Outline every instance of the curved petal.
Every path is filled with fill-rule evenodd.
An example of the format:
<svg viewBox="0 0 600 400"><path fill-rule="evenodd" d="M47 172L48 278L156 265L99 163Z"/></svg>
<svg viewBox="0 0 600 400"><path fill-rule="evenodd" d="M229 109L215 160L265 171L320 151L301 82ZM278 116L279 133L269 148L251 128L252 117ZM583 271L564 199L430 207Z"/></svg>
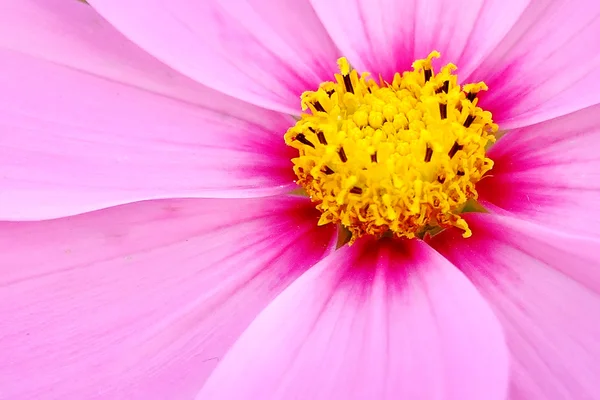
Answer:
<svg viewBox="0 0 600 400"><path fill-rule="evenodd" d="M371 0L332 0L328 1L312 0L313 6L331 36L344 55L352 61L353 66L362 71L368 71L376 76L380 75L390 80L394 73L408 70L416 59L425 58L433 50L438 50L442 56L441 61L445 63L451 62L458 65L460 77L467 76L500 41L518 18L529 0L461 0L449 2L444 0L381 0L375 3Z"/></svg>
<svg viewBox="0 0 600 400"><path fill-rule="evenodd" d="M495 121L504 129L520 127L560 116L600 103L600 40L600 1L541 0L532 2L508 35L468 80L473 81L484 80L490 89L482 95L480 105L493 113Z"/></svg>
<svg viewBox="0 0 600 400"><path fill-rule="evenodd" d="M0 222L0 349L0 388L5 399L191 399L228 348L261 310L291 282L328 252L336 242L332 228L317 228L318 214L312 205L303 198L274 197L264 199L228 200L165 200L136 203L58 220L35 222Z"/></svg>
<svg viewBox="0 0 600 400"><path fill-rule="evenodd" d="M299 97L303 91L315 89L322 80L331 80L336 68L337 51L307 0L253 0L236 3L235 7L217 0L192 1L176 0L166 2L158 0L91 0L91 4L118 29L143 48L172 67L197 81L228 94L261 106L292 114L299 114L301 110Z"/></svg>
<svg viewBox="0 0 600 400"><path fill-rule="evenodd" d="M600 237L598 231L600 216L596 211L600 205L600 106L595 106L567 116L510 132L501 138L492 148L489 153L495 164L489 176L481 181L477 188L482 202L496 212L507 213L545 225L585 235Z"/></svg>
<svg viewBox="0 0 600 400"><path fill-rule="evenodd" d="M510 400L543 399L547 400L592 399L600 398L600 389L598 385L600 348L600 276L599 241L560 233L509 217L478 214L467 218L474 235L465 241L459 231L447 231L433 238L431 244L465 273L489 302L503 325L512 359Z"/></svg>
<svg viewBox="0 0 600 400"><path fill-rule="evenodd" d="M357 399L459 399L463 400L504 399L508 376L508 358L501 330L489 308L474 288L459 271L421 242L375 241L364 240L331 255L299 278L263 311L237 341L211 376L196 399Z"/></svg>
<svg viewBox="0 0 600 400"><path fill-rule="evenodd" d="M134 46L96 15L92 8L76 1L53 0L12 2L3 0L0 16L0 57L2 61L0 86L0 219L37 219L64 216L138 200L171 197L245 197L279 193L294 186L290 159L292 155L282 140L283 134L293 120L289 117L249 105L196 84L172 71Z"/></svg>
<svg viewBox="0 0 600 400"><path fill-rule="evenodd" d="M205 107L212 104L217 110L220 102L210 104L206 98L207 88L178 73L153 57L128 40L91 8L80 1L44 0L26 0L15 2L8 0L0 0L2 11L0 15L0 47L29 55L121 83L166 96Z"/></svg>

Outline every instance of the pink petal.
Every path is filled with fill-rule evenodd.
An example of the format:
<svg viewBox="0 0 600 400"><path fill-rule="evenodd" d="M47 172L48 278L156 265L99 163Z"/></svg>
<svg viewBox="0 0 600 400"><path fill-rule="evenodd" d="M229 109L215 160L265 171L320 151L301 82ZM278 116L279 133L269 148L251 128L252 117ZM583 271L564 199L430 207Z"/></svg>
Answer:
<svg viewBox="0 0 600 400"><path fill-rule="evenodd" d="M459 67L459 74L467 76L496 45L504 37L527 4L527 0L491 0L459 0L455 1L437 0L382 0L374 4L372 0L334 0L328 1L312 0L313 5L328 31L343 54L349 58L357 69L372 72L376 77L380 74L390 80L394 73L408 70L415 59L425 58L433 49L442 53L442 63L453 62Z"/></svg>
<svg viewBox="0 0 600 400"><path fill-rule="evenodd" d="M197 399L389 399L485 400L504 399L508 376L508 360L501 330L489 308L466 278L445 260L420 242L374 241L364 240L349 248L345 247L324 260L298 279L263 311L238 340L207 382Z"/></svg>
<svg viewBox="0 0 600 400"><path fill-rule="evenodd" d="M482 97L481 106L493 112L495 121L505 129L528 125L563 115L600 102L600 81L597 76L600 71L600 6L599 1L534 0L508 35L468 80L473 81L484 80L489 87L489 91Z"/></svg>
<svg viewBox="0 0 600 400"><path fill-rule="evenodd" d="M307 0L253 0L236 3L234 7L216 0L191 1L183 0L162 1L158 0L91 0L91 4L116 27L136 43L175 69L204 84L228 94L261 106L294 114L300 113L300 95L303 91L315 89L322 80L330 80L336 68L337 51Z"/></svg>
<svg viewBox="0 0 600 400"><path fill-rule="evenodd" d="M135 87L206 107L218 105L208 102L201 92L215 94L196 82L176 72L141 49L127 39L92 9L80 1L44 0L24 0L16 2L2 0L2 14L0 14L0 47L28 54L32 56L86 72ZM253 108L244 108L249 111Z"/></svg>
<svg viewBox="0 0 600 400"><path fill-rule="evenodd" d="M68 215L138 200L169 197L247 197L283 192L293 186L290 158L292 154L283 142L283 134L293 120L289 117L249 105L203 87L179 75L139 50L95 14L92 8L79 2L58 0L38 1L7 2L0 14L0 56L2 60L0 79L0 188L0 219L38 219Z"/></svg>
<svg viewBox="0 0 600 400"><path fill-rule="evenodd" d="M330 250L335 239L332 228L317 228L318 215L312 204L302 198L275 197L263 199L231 200L169 200L142 202L52 221L0 224L0 349L0 397L7 399L191 399L229 347L262 309L291 282Z"/></svg>
<svg viewBox="0 0 600 400"><path fill-rule="evenodd" d="M560 233L512 218L477 213L468 219L474 237L462 239L458 231L448 231L433 238L432 245L465 273L489 301L503 325L512 357L511 390L509 400L523 400L542 399L546 400L589 399L600 399L600 387L597 380L600 374L600 256L597 250L600 244L597 240Z"/></svg>
<svg viewBox="0 0 600 400"><path fill-rule="evenodd" d="M600 215L596 211L600 205L600 105L547 122L509 132L490 150L489 155L496 163L489 177L481 181L478 186L479 197L489 208L501 213L508 213L549 226L572 232L599 237L598 228L600 221Z"/></svg>

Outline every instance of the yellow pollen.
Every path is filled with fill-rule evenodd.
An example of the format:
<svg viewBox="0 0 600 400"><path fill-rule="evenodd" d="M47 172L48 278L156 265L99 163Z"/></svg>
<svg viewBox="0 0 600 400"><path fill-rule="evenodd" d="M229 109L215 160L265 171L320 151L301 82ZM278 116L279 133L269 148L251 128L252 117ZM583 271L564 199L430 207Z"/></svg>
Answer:
<svg viewBox="0 0 600 400"><path fill-rule="evenodd" d="M460 213L468 200L477 198L476 184L494 164L485 154L486 145L494 141L498 126L493 123L491 113L478 107L477 92L488 89L484 83L458 85L454 64L445 65L436 75L430 62L440 54L434 51L427 58L413 62L413 70L395 75L391 83L372 79L368 73L358 74L343 57L338 62L340 73L335 75L335 82L323 82L318 90L302 93L302 107L306 112L285 134L286 144L298 150L299 156L292 160L298 184L302 186L322 213L319 224L340 223L352 233L351 242L364 235L392 234L399 237L413 238L432 230L454 226L463 230L464 238L472 234Z"/></svg>

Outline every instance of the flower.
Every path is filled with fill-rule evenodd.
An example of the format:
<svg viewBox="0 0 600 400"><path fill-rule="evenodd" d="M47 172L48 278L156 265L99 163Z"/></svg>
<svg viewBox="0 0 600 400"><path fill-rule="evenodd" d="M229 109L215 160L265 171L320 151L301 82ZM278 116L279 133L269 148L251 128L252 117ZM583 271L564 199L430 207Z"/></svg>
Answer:
<svg viewBox="0 0 600 400"><path fill-rule="evenodd" d="M589 1L426 1L254 0L237 4L214 1L93 0L88 4L65 0L5 0L0 15L0 229L0 397L14 399L202 399L590 399L599 397L600 263L597 206L600 202L598 140L600 3ZM333 191L344 205L352 195L368 194L375 184L353 186L364 162L339 155L338 170L330 167L319 133L328 134L335 108L315 105L329 85L337 85L332 105L354 111L352 123L340 114L340 124L355 130L338 143L353 147L360 160L375 154L359 141L368 139L368 128L385 124L372 103L354 98L375 89L394 119L409 115L393 96L408 80L394 82L394 74L409 71L416 60L413 85L402 99L422 107L421 127L460 116L476 120L451 125L448 144L438 131L409 137L418 144L403 172L429 165L443 166L465 196L477 197L487 212L460 213L453 206L443 210L427 200L429 213L412 240L402 226L387 236L374 211L406 212L383 199L394 189L384 186L368 224L325 199ZM440 51L440 65L456 64L459 80L481 86L449 86L456 98L431 86L442 69L428 64L431 51ZM338 220L355 233L355 243L336 249ZM322 215L308 198L293 193L296 179L321 202ZM484 155L478 142L493 134L500 139ZM321 164L334 172L306 174L298 168ZM476 184L458 174L459 166L472 168ZM377 89L353 71L373 73ZM301 93L309 111L298 119ZM446 229L423 232L430 222Z"/></svg>

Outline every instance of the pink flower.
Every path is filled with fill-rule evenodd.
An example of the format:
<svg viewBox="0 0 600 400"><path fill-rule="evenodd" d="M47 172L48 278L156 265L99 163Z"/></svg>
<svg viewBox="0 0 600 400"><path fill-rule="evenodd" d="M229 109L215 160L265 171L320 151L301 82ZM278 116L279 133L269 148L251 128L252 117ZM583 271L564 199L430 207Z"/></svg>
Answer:
<svg viewBox="0 0 600 400"><path fill-rule="evenodd" d="M0 11L0 219L0 399L334 399L555 400L600 398L600 259L599 247L600 201L600 2L588 0L417 0L295 0L231 2L212 0L92 0L90 6L74 0L1 0ZM411 70L411 64L434 50L441 52L440 64L455 63L460 82L485 82L490 89L469 108L446 110L465 116L476 105L490 112L502 138L485 154L495 166L476 186L484 212L462 214L473 236L464 240L461 229L449 228L425 240L363 237L336 250L337 225L317 226L321 214L308 198L289 193L298 187L290 160L304 154L297 131L284 139L300 112L300 95L333 78L338 57L347 57L355 68L391 82L395 73Z"/></svg>

